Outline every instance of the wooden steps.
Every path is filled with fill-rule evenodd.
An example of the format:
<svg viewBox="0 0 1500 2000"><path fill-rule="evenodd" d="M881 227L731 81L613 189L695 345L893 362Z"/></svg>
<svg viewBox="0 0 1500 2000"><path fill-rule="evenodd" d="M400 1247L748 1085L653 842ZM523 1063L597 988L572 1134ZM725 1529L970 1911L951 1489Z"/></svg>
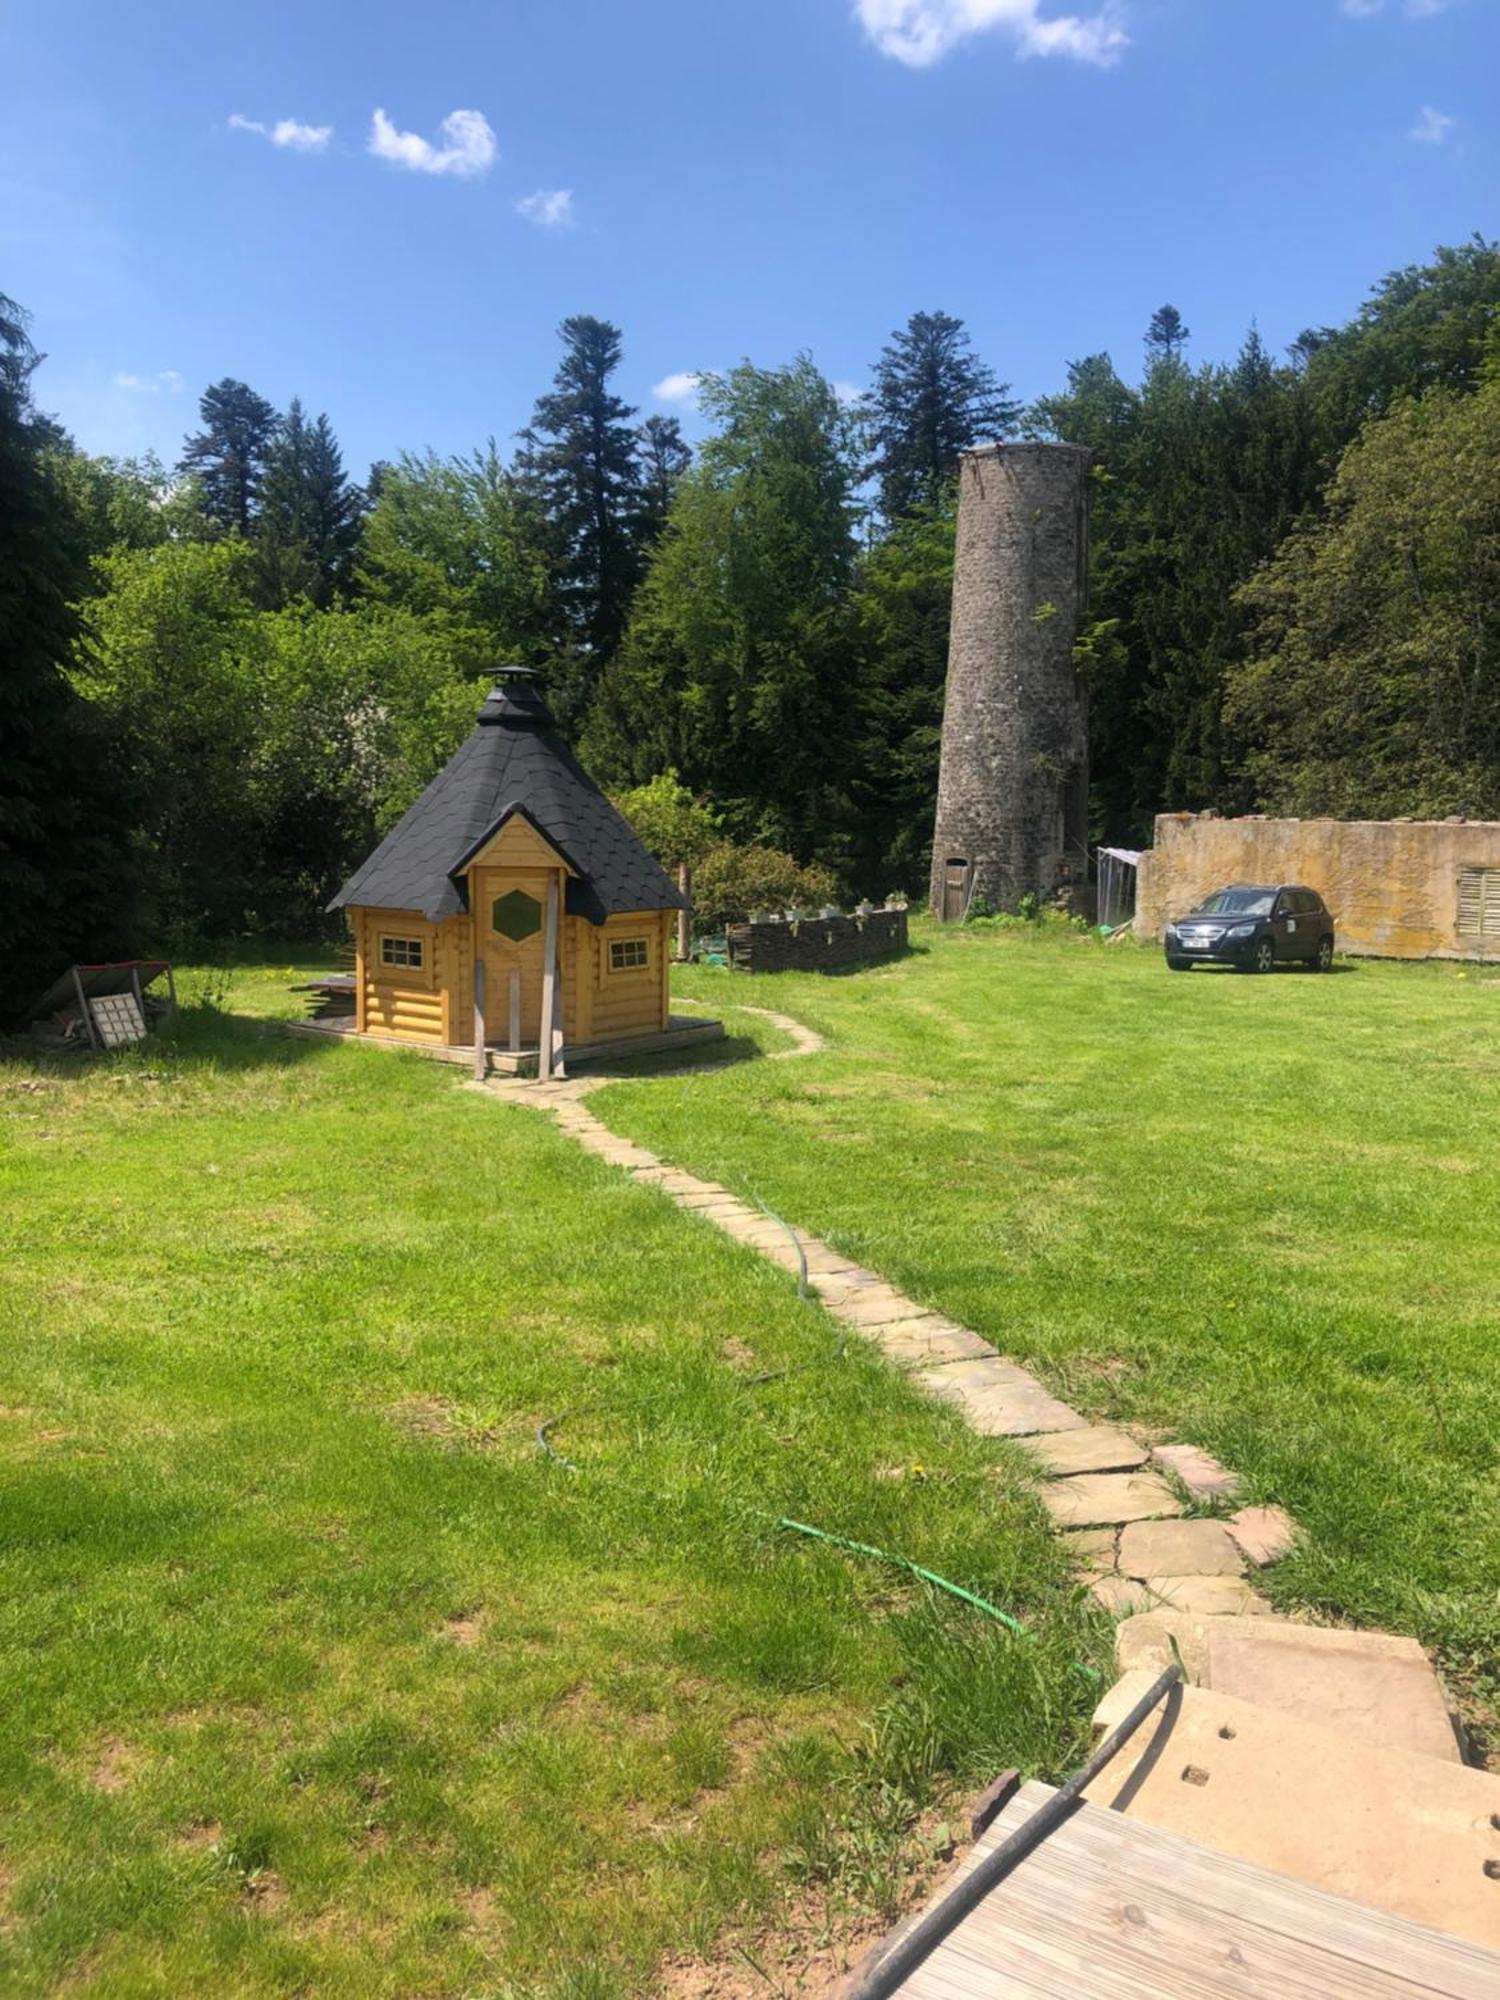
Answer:
<svg viewBox="0 0 1500 2000"><path fill-rule="evenodd" d="M1500 1953L1500 1777L1400 1746L1374 1747L1368 1739L1212 1689L1188 1686L1179 1689L1088 1790L1090 1802L1307 1884L1452 1933ZM1123 1676L1095 1713L1096 1729L1109 1730L1150 1685L1155 1673L1143 1668Z"/></svg>
<svg viewBox="0 0 1500 2000"><path fill-rule="evenodd" d="M901 2000L1492 2000L1500 1990L1500 1956L1472 1943L1343 1898L1095 1804L1086 1804L1021 1862L904 1983ZM1026 1784L966 1859L961 1874L1047 1801L1050 1787Z"/></svg>

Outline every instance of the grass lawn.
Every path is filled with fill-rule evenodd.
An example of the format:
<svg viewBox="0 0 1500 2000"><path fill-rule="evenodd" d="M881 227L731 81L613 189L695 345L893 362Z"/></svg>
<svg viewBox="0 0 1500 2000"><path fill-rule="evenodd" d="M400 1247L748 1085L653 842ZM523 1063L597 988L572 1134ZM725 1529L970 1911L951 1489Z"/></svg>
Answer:
<svg viewBox="0 0 1500 2000"><path fill-rule="evenodd" d="M840 1360L832 1325L775 1269L583 1153L541 1117L479 1097L456 1070L384 1051L297 1042L248 1017L285 1008L286 968L241 975L222 1010L207 975L189 976L179 1028L143 1051L57 1068L12 1043L0 1076L0 1984L6 1994L487 1994L585 2000L703 1989L664 1965L796 1932L798 1950L893 1905L947 1796L1010 1763L1053 1774L1076 1759L1094 1693L1073 1662L1102 1656L1103 1632L1067 1579L1013 1454L918 1397L856 1342ZM965 943L863 980L767 988L831 1030L830 1056L630 1086L613 1099L622 1120L716 1166L1061 1368L1090 1348L1142 1362L1140 1395L1170 1397L1169 1332L1196 1323L1179 1273L1174 1320L1152 1314L1140 1188L1121 1175L1127 1218L1112 1273L1089 1241L1112 1230L1097 1162L1132 1133L1129 1036L1103 1041L1079 1011L1177 1020L1178 1050L1223 997L1158 992L1133 963L1074 962ZM1359 1339L1364 1395L1423 1440L1406 1502L1380 1494L1367 1534L1407 1527L1403 1572L1434 1569L1423 1510L1447 1499L1449 1532L1480 1482L1479 1404L1408 1381L1407 1332ZM1026 1618L1022 1639L887 1570L775 1532L777 1511L910 1554ZM1479 1311L1486 1181L1435 1175L1466 1229L1419 1282L1391 1248L1387 1268ZM1480 992L1416 977L1427 1014L1406 1038L1412 1065L1470 1045ZM1323 1450L1316 1430L1249 1451L1216 1409L1210 1370L1186 1410L1264 1484ZM1391 984L1365 975L1259 1004L1357 1006ZM578 1476L541 1460L532 1429L548 1413L591 1405L560 1433ZM1478 1330L1427 1299L1423 1335L1467 1356ZM1391 1052L1389 1068L1437 1135L1440 1068L1420 1088ZM1432 1147L1455 1158L1480 1142L1478 1112ZM1278 1147L1308 1176L1328 1171L1288 1133ZM1343 1542L1307 1507L1335 1578ZM1283 1287L1231 1328L1290 1310ZM1192 1163L1155 1159L1180 1191ZM1296 1242L1298 1260L1346 1254Z"/></svg>
<svg viewBox="0 0 1500 2000"><path fill-rule="evenodd" d="M683 998L774 1005L826 1033L828 1051L804 1062L739 1067L690 1086L619 1084L592 1101L605 1120L683 1166L746 1189L1023 1359L1090 1414L1155 1426L1207 1447L1244 1475L1251 1498L1284 1502L1307 1531L1303 1547L1274 1574L1278 1600L1326 1615L1410 1630L1437 1647L1472 1716L1491 1721L1500 1690L1500 968L1352 963L1331 976L1168 975L1158 952L1052 931L938 931L921 924L910 957L852 978L748 977L695 968L681 977Z"/></svg>

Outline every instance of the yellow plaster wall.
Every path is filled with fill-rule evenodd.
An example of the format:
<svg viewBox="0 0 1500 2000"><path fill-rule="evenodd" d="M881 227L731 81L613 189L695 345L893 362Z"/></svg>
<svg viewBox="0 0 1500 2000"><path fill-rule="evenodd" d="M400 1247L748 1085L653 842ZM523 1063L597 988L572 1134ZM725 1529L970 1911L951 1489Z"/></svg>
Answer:
<svg viewBox="0 0 1500 2000"><path fill-rule="evenodd" d="M1358 822L1324 819L1219 818L1209 815L1167 814L1155 820L1155 845L1140 861L1134 929L1138 936L1159 938L1167 921L1188 912L1208 893L1233 881L1301 883L1318 891L1334 915L1339 948L1374 956L1476 958L1486 955L1478 940L1457 936L1459 874L1467 867L1500 868L1500 823L1455 821Z"/></svg>

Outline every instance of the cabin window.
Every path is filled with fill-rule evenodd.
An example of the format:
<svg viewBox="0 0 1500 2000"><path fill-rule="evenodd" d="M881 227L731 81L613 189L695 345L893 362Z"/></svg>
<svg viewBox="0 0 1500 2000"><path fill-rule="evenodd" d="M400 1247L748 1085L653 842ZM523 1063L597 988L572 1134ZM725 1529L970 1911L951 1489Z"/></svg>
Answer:
<svg viewBox="0 0 1500 2000"><path fill-rule="evenodd" d="M648 964L648 944L646 938L630 938L610 941L610 972L619 972L646 968Z"/></svg>
<svg viewBox="0 0 1500 2000"><path fill-rule="evenodd" d="M424 966L424 941L418 938L400 936L382 935L380 939L380 961L383 966L404 969L421 970Z"/></svg>
<svg viewBox="0 0 1500 2000"><path fill-rule="evenodd" d="M492 925L495 932L513 942L519 943L534 935L541 927L541 906L537 899L520 890L513 890L495 900L492 907Z"/></svg>
<svg viewBox="0 0 1500 2000"><path fill-rule="evenodd" d="M1457 934L1460 938L1500 942L1500 868L1472 866L1461 869L1459 878Z"/></svg>

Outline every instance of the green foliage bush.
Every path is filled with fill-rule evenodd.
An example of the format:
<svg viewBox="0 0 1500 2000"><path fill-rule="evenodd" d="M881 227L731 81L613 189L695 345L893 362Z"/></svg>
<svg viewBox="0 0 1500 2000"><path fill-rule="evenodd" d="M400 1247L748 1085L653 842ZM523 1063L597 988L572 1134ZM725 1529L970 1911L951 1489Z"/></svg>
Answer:
<svg viewBox="0 0 1500 2000"><path fill-rule="evenodd" d="M613 802L652 854L671 871L684 864L695 866L712 848L722 842L721 815L705 801L698 798L681 781L676 770L670 768L648 781L616 796Z"/></svg>
<svg viewBox="0 0 1500 2000"><path fill-rule="evenodd" d="M802 865L783 852L764 846L720 842L706 853L695 871L693 896L695 923L700 931L721 932L727 924L745 920L753 909L815 909L836 899L837 887L832 871L818 864Z"/></svg>

